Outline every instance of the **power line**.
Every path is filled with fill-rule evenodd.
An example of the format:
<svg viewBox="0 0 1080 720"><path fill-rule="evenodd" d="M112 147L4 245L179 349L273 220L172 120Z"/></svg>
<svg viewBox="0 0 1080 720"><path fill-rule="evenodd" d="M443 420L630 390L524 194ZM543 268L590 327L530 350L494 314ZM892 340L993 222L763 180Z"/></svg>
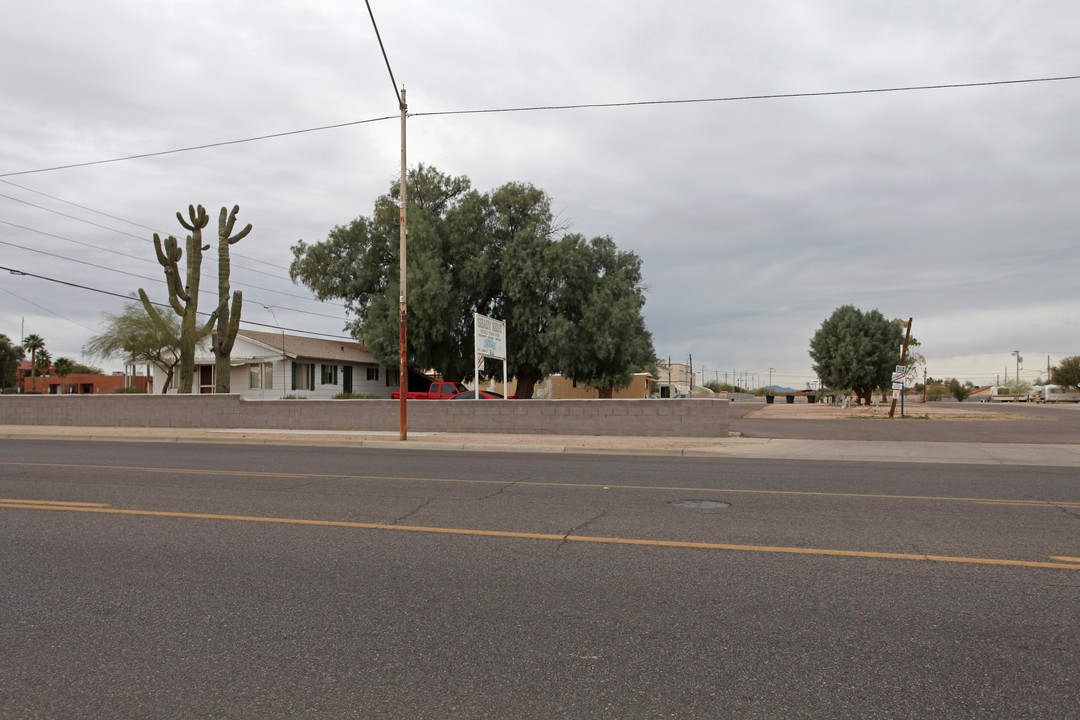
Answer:
<svg viewBox="0 0 1080 720"><path fill-rule="evenodd" d="M0 265L0 269L14 275L31 277L83 290L120 298L132 302L132 297L113 292L53 278ZM279 331L284 330L310 335L314 335L355 342L355 338L347 338L342 336L297 329L293 328L285 328L274 325L245 320L241 320L241 322L252 325L274 329ZM163 303L151 301L151 304L161 308L171 309L171 306ZM196 313L203 316L209 316L209 313L200 312Z"/></svg>
<svg viewBox="0 0 1080 720"><path fill-rule="evenodd" d="M24 302L41 310L91 332L97 332L97 331L62 315L58 313L6 289L0 286L0 290Z"/></svg>
<svg viewBox="0 0 1080 720"><path fill-rule="evenodd" d="M310 128L276 133L253 137L205 144L162 151L143 153L122 157L29 170L6 173L0 173L0 178L19 176L68 169L78 168L167 155L240 144L347 127L393 119L400 117L395 115Z"/></svg>
<svg viewBox="0 0 1080 720"><path fill-rule="evenodd" d="M369 0L365 1L373 27L378 42L391 80L395 95L399 104L399 109L405 110L405 105L400 93L397 88L397 84L393 74L391 66L374 17Z"/></svg>
<svg viewBox="0 0 1080 720"><path fill-rule="evenodd" d="M3 220L0 220L1 224L91 248L97 250L114 254L136 261L157 265L155 261L77 240ZM148 278L112 268L83 261L77 261L69 257L0 240L0 243L24 250L74 262L81 262L90 266L125 274L142 279L151 280ZM296 294L263 287L237 281L230 281L235 286L263 291L312 302L325 302ZM336 317L297 309L296 312L332 318ZM203 277L216 281L219 277L212 273L204 273ZM210 289L200 288L200 293L209 293ZM331 305L335 305L345 308L342 303L325 303Z"/></svg>
<svg viewBox="0 0 1080 720"><path fill-rule="evenodd" d="M427 117L457 115L565 110L715 103L773 99L788 99L919 91L999 86L1073 80L1080 80L1080 75L1063 76L965 83L959 83L832 91L766 94L673 100L656 100L609 103L597 103L442 111L423 113L412 113L412 117ZM240 144L397 119L400 115L393 115L283 132L161 151L144 153L114 158L6 173L0 173L0 179L5 178L106 164Z"/></svg>
<svg viewBox="0 0 1080 720"><path fill-rule="evenodd" d="M441 111L411 114L415 117L426 117L452 115L505 113L553 110L567 110L647 106L693 104L746 101L754 100L822 97L947 89L953 89L1033 83L1080 79L1080 75L982 82L898 87L852 90L752 95L676 100L662 100L539 106L528 106L512 108Z"/></svg>
<svg viewBox="0 0 1080 720"><path fill-rule="evenodd" d="M77 261L72 258L62 255L34 248L30 248L3 240L0 240L0 244L31 252L72 262L78 262L81 264L103 270L107 270L139 279L151 282L166 282L161 279L151 278L122 270L84 261Z"/></svg>
<svg viewBox="0 0 1080 720"><path fill-rule="evenodd" d="M163 235L169 234L154 228L110 214L76 203L6 180L0 179L2 183L90 212ZM2 197L43 210L138 239L150 242L147 238L122 231L92 222L76 216L70 215L14 197L0 194ZM261 259L243 255L233 250L232 255L261 263L283 270L288 270L288 268ZM236 264L236 267L271 277L279 278L279 276L242 266Z"/></svg>

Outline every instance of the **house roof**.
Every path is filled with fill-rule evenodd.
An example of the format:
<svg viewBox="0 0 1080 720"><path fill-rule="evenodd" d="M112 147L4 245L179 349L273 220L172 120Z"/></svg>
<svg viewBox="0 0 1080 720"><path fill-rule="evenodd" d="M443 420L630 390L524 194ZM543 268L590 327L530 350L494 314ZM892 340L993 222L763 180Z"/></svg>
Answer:
<svg viewBox="0 0 1080 720"><path fill-rule="evenodd" d="M270 332L264 332L241 329L238 334L251 340L268 346L296 358L370 364L378 365L378 362L368 350L359 344L352 342L321 339Z"/></svg>

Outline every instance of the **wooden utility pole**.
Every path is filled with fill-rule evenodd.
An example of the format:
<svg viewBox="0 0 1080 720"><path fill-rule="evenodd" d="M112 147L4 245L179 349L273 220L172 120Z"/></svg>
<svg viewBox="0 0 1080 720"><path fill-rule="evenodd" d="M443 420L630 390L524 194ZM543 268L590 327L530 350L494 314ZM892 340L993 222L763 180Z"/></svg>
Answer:
<svg viewBox="0 0 1080 720"><path fill-rule="evenodd" d="M899 365L904 367L906 360L906 352L910 336L912 320L914 318L909 318L906 327L904 342L902 348L902 352ZM896 401L895 396L891 402L888 418L893 418L895 413Z"/></svg>
<svg viewBox="0 0 1080 720"><path fill-rule="evenodd" d="M400 210L399 223L400 227L399 316L399 439L403 441L407 440L407 402L408 380L407 357L407 306L406 283L407 193L406 136L406 118L407 114L406 91L402 87L400 99L401 123L401 165L400 188Z"/></svg>

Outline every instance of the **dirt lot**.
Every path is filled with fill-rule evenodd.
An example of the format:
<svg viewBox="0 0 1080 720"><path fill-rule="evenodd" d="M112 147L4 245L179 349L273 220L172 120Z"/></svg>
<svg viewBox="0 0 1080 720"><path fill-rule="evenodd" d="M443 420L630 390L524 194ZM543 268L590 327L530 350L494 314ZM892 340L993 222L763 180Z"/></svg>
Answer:
<svg viewBox="0 0 1080 720"><path fill-rule="evenodd" d="M814 419L831 420L846 418L888 418L890 403L882 403L877 407L869 406L865 407L855 406L844 408L840 405L796 403L776 403L765 405L744 415L745 418L810 420ZM1017 420L1032 419L1032 415L1015 413L1000 405L986 406L971 404L919 403L905 403L904 417L938 420ZM900 418L901 406L897 403L894 414L894 418Z"/></svg>

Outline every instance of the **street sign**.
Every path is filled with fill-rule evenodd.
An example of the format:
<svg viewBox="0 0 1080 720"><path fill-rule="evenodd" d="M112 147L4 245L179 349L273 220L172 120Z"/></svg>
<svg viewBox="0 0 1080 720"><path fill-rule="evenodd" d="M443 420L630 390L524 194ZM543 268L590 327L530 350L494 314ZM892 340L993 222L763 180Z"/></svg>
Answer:
<svg viewBox="0 0 1080 720"><path fill-rule="evenodd" d="M906 372L906 367L902 365L897 365L896 367L895 365L894 373L901 374L907 373Z"/></svg>
<svg viewBox="0 0 1080 720"><path fill-rule="evenodd" d="M892 400L899 400L901 397L901 391L897 389L894 389L892 395Z"/></svg>
<svg viewBox="0 0 1080 720"><path fill-rule="evenodd" d="M892 383L902 383L906 376L906 372L898 372L892 375Z"/></svg>
<svg viewBox="0 0 1080 720"><path fill-rule="evenodd" d="M899 391L904 389L904 384L901 382L893 382L892 387L894 391Z"/></svg>

